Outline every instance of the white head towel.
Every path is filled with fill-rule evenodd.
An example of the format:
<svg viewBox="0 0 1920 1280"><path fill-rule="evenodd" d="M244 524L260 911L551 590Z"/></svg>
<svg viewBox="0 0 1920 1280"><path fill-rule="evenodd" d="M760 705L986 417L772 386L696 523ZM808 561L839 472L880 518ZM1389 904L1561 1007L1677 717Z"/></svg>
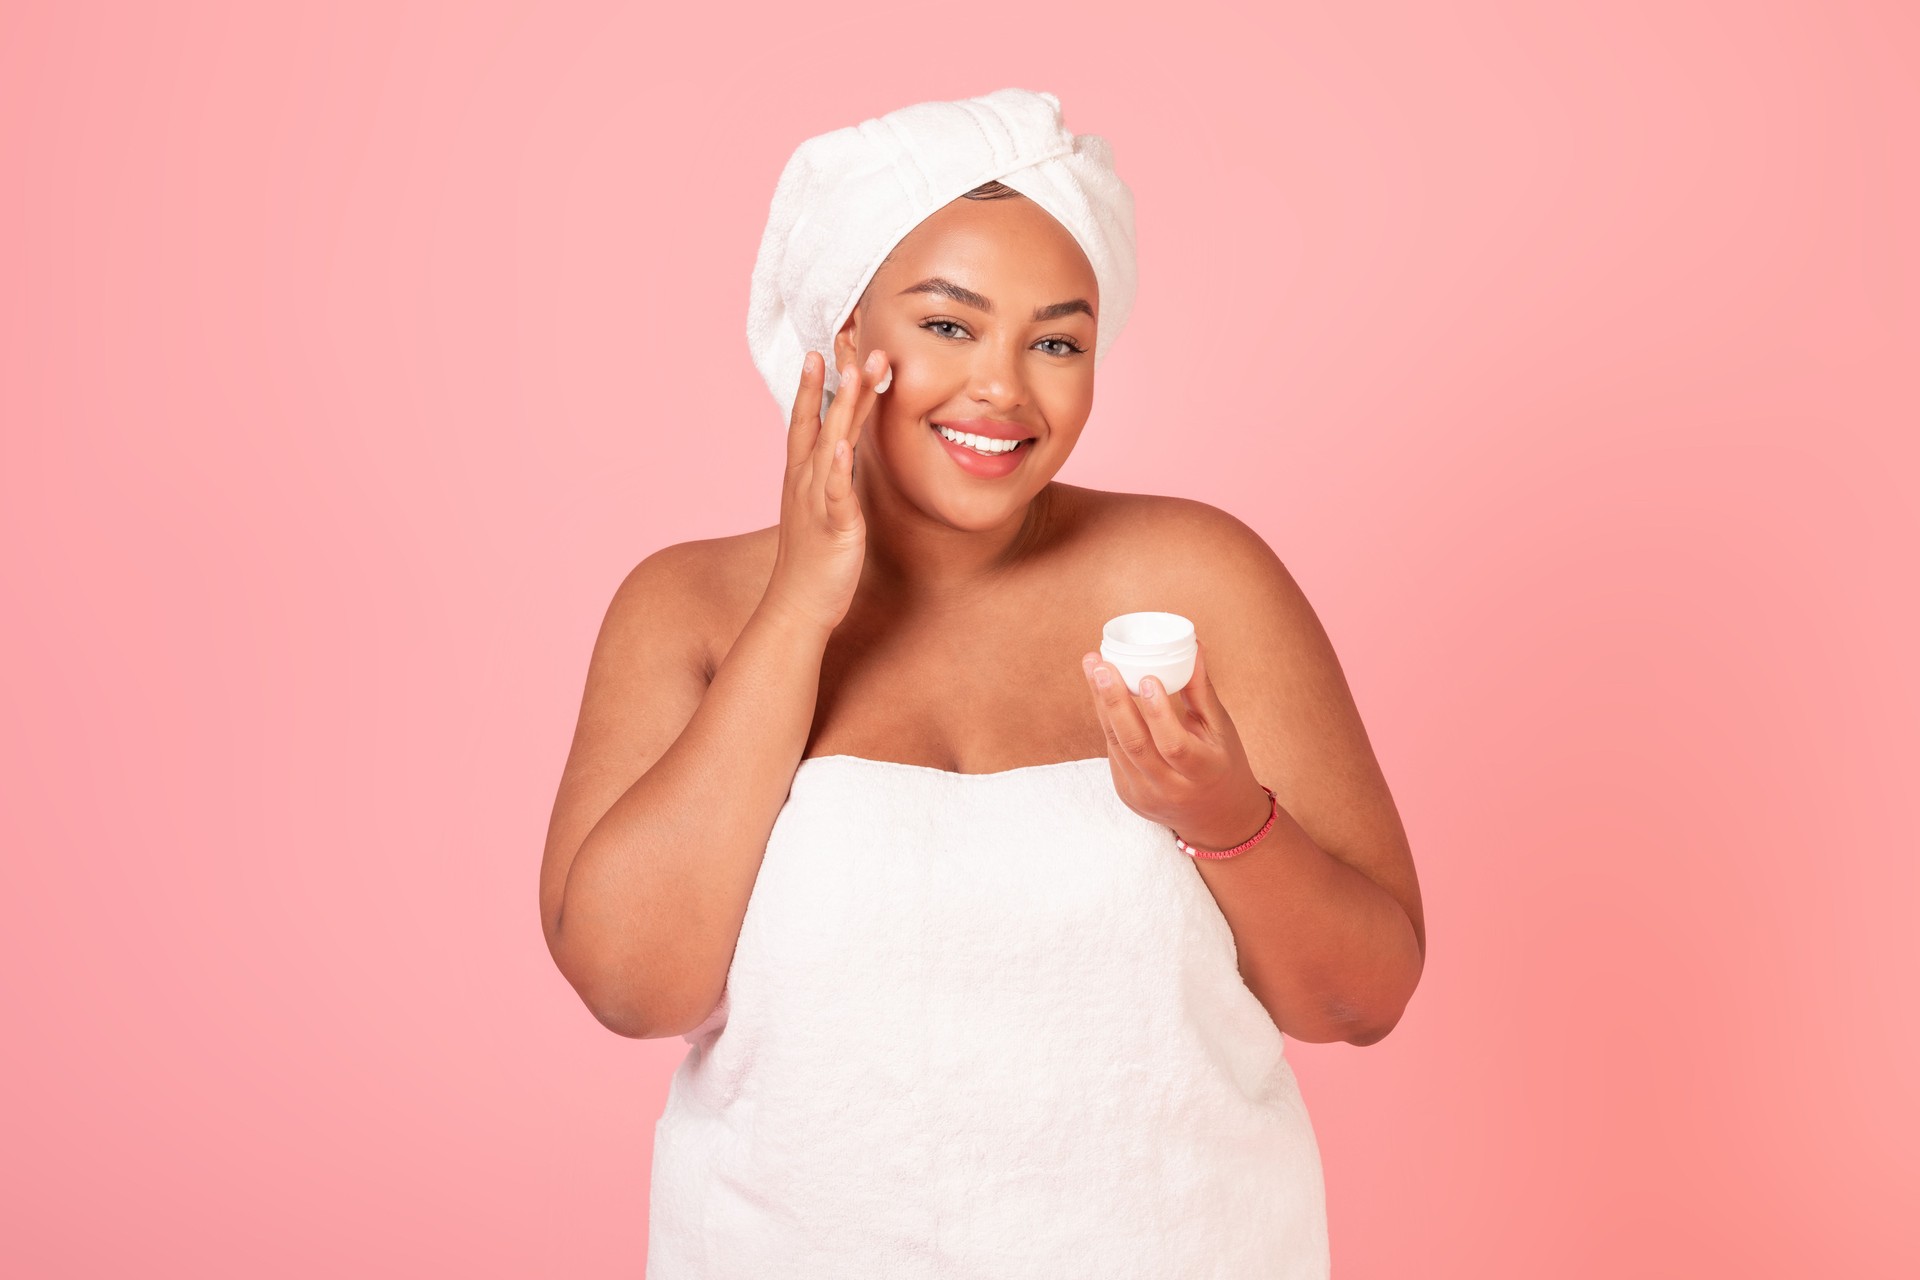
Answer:
<svg viewBox="0 0 1920 1280"><path fill-rule="evenodd" d="M1115 171L1110 144L1096 135L1067 132L1056 95L1007 87L977 98L921 103L808 139L794 151L778 181L752 276L747 333L754 361L781 408L783 426L792 409L806 351L819 351L826 360L827 404L840 382L830 346L883 259L913 228L941 207L981 184L996 179L1032 200L1069 230L1090 261L1099 287L1095 368L1126 323L1137 287L1133 194Z"/></svg>

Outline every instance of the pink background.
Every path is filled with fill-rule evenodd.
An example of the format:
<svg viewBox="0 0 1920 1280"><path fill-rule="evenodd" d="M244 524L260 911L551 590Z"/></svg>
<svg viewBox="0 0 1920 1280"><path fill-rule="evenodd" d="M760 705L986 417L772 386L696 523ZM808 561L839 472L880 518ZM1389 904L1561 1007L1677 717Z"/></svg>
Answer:
<svg viewBox="0 0 1920 1280"><path fill-rule="evenodd" d="M5 875L5 1269L10 1275L639 1275L652 1127L685 1042L620 1040L596 1024L545 953L535 871L593 637L613 587L651 549L774 522L783 419L752 368L743 334L748 273L778 169L801 138L912 102L1018 85L1059 93L1071 128L1109 136L1138 199L1143 287L1066 481L1205 499L1258 527L1304 585L1334 639L1411 833L1430 919L1430 965L1401 1027L1375 1047L1289 1043L1325 1156L1337 1276L1914 1275L1916 872L1916 360L1920 329L1914 8L1896 4L1291 5L1255 21L1238 7L750 7L392 4L10 4L0 11L0 373Z"/></svg>

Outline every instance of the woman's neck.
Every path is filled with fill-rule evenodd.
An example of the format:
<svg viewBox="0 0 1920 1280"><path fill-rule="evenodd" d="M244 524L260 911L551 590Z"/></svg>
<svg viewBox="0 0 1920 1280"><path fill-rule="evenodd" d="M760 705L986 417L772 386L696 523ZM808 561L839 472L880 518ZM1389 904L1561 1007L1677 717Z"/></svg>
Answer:
<svg viewBox="0 0 1920 1280"><path fill-rule="evenodd" d="M943 610L972 603L1020 573L1054 543L1062 516L1059 487L1050 482L1024 507L1018 518L982 531L958 529L910 508L889 510L890 503L863 503L868 536L866 556L859 592L872 603L908 611Z"/></svg>

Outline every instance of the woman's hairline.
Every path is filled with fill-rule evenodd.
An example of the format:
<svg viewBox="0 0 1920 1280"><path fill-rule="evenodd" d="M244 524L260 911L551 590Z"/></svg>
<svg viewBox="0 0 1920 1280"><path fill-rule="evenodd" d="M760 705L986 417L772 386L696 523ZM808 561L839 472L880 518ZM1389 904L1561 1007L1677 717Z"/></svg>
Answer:
<svg viewBox="0 0 1920 1280"><path fill-rule="evenodd" d="M961 198L973 200L997 200L1017 197L1025 198L1024 193L997 180L990 180L962 194ZM875 269L855 308L864 305L868 299L872 284L897 251L900 242L896 242Z"/></svg>

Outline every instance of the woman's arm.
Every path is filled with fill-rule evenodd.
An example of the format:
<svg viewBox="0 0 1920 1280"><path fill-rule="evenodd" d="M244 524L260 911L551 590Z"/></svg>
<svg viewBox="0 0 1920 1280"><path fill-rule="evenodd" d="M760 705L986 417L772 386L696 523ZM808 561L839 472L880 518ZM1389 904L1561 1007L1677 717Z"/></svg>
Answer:
<svg viewBox="0 0 1920 1280"><path fill-rule="evenodd" d="M558 966L601 1022L622 1035L646 1039L681 1034L702 1022L718 1003L765 847L810 735L828 630L763 600L708 683L701 645L690 622L709 574L711 550L692 542L648 556L623 582L608 610L591 660L578 728L559 791L541 873L541 914L549 947Z"/></svg>
<svg viewBox="0 0 1920 1280"><path fill-rule="evenodd" d="M1210 678L1239 733L1256 779L1273 789L1280 808L1275 828L1261 844L1238 858L1195 862L1234 934L1243 978L1284 1033L1304 1041L1371 1044L1385 1037L1401 1018L1424 969L1426 934L1422 899L1406 832L1328 635L1294 577L1257 532L1223 510L1188 499L1170 502L1160 544L1178 548L1179 582L1164 586L1169 598L1184 594L1206 644ZM1252 835L1266 815L1265 796L1254 793L1247 806L1182 834L1204 848L1227 848Z"/></svg>

